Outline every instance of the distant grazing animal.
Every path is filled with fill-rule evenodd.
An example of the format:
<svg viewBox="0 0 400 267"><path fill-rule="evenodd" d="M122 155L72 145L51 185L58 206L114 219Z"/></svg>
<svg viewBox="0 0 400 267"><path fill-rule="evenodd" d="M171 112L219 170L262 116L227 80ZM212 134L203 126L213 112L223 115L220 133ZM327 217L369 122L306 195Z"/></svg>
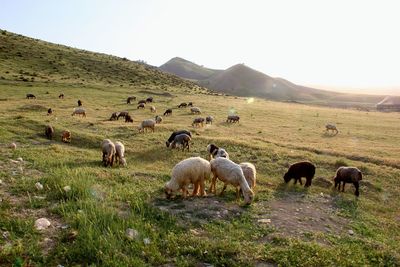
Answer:
<svg viewBox="0 0 400 267"><path fill-rule="evenodd" d="M153 97L148 97L146 100L147 103L149 103L153 102Z"/></svg>
<svg viewBox="0 0 400 267"><path fill-rule="evenodd" d="M156 124L155 120L151 119L149 119L147 120L142 121L140 125L138 127L139 132L143 132L143 133L148 130L146 129L151 129L152 131L153 132L154 132L155 124Z"/></svg>
<svg viewBox="0 0 400 267"><path fill-rule="evenodd" d="M162 122L163 120L163 119L160 115L156 115L155 118L156 123L158 124Z"/></svg>
<svg viewBox="0 0 400 267"><path fill-rule="evenodd" d="M204 118L195 118L192 123L193 128L195 126L200 127L200 126L202 127L205 120Z"/></svg>
<svg viewBox="0 0 400 267"><path fill-rule="evenodd" d="M145 108L145 104L144 103L140 103L139 105L138 103L137 109L144 109Z"/></svg>
<svg viewBox="0 0 400 267"><path fill-rule="evenodd" d="M192 114L201 114L201 112L200 108L196 107L193 107L190 109Z"/></svg>
<svg viewBox="0 0 400 267"><path fill-rule="evenodd" d="M339 131L338 130L336 126L336 125L328 123L325 127L326 127L326 132L330 133L328 132L331 131L333 133L338 134Z"/></svg>
<svg viewBox="0 0 400 267"><path fill-rule="evenodd" d="M206 124L212 124L213 120L213 117L211 116L207 116L206 119Z"/></svg>
<svg viewBox="0 0 400 267"><path fill-rule="evenodd" d="M36 99L36 96L32 94L26 94L26 98L29 99Z"/></svg>
<svg viewBox="0 0 400 267"><path fill-rule="evenodd" d="M191 102L189 102L187 106L189 107L193 107L193 103Z"/></svg>
<svg viewBox="0 0 400 267"><path fill-rule="evenodd" d="M182 146L182 150L183 152L186 147L189 152L190 146L191 137L189 135L185 134L179 134L181 135L176 135L174 139L170 145L171 148L176 148L178 144Z"/></svg>
<svg viewBox="0 0 400 267"><path fill-rule="evenodd" d="M166 142L166 147L169 147L171 143L175 138L175 136L182 134L185 134L191 137L192 137L191 132L187 130L177 130L179 131L174 131L170 136Z"/></svg>
<svg viewBox="0 0 400 267"><path fill-rule="evenodd" d="M133 123L133 119L129 114L125 116L125 121L126 123L129 122Z"/></svg>
<svg viewBox="0 0 400 267"><path fill-rule="evenodd" d="M163 115L166 116L172 115L172 109L167 109L164 113Z"/></svg>
<svg viewBox="0 0 400 267"><path fill-rule="evenodd" d="M154 113L156 112L156 108L154 106L150 106L150 110L153 114Z"/></svg>
<svg viewBox="0 0 400 267"><path fill-rule="evenodd" d="M306 161L303 162L298 162L291 165L290 166L287 172L285 173L284 178L285 183L288 183L291 179L295 179L294 184L296 184L298 180L302 186L302 182L301 178L305 176L306 180L305 187L309 187L315 174L315 169L316 169L315 165L310 162Z"/></svg>
<svg viewBox="0 0 400 267"><path fill-rule="evenodd" d="M125 118L128 114L129 116L129 112L127 111L121 111L117 117L117 119L118 121L120 117L121 117Z"/></svg>
<svg viewBox="0 0 400 267"><path fill-rule="evenodd" d="M113 165L116 152L116 149L114 143L109 139L104 139L101 145L102 151L102 162L105 167L109 166L112 167Z"/></svg>
<svg viewBox="0 0 400 267"><path fill-rule="evenodd" d="M146 100L140 100L139 99L138 104L146 104Z"/></svg>
<svg viewBox="0 0 400 267"><path fill-rule="evenodd" d="M84 117L86 117L86 112L84 108L75 108L72 114L71 114L72 116L77 115Z"/></svg>
<svg viewBox="0 0 400 267"><path fill-rule="evenodd" d="M114 114L113 112L109 120L112 121L113 120L117 120L118 118L118 112L114 112Z"/></svg>
<svg viewBox="0 0 400 267"><path fill-rule="evenodd" d="M184 103L184 102L180 104L179 103L178 108L182 108L187 107L187 103Z"/></svg>
<svg viewBox="0 0 400 267"><path fill-rule="evenodd" d="M360 170L358 168L354 167L339 167L336 172L336 176L334 177L335 187L336 189L337 187L340 192L340 186L342 182L342 192L344 192L346 182L347 183L353 183L354 186L356 190L355 189L355 194L358 198L359 194L359 183L362 179L362 174Z"/></svg>
<svg viewBox="0 0 400 267"><path fill-rule="evenodd" d="M78 105L78 106L82 106L82 101L80 100L77 101Z"/></svg>
<svg viewBox="0 0 400 267"><path fill-rule="evenodd" d="M225 149L217 147L215 144L209 144L207 147L207 152L208 150L210 160L214 158L223 157L229 159L229 155L227 151Z"/></svg>
<svg viewBox="0 0 400 267"><path fill-rule="evenodd" d="M227 118L226 122L234 123L239 122L240 118L239 116L235 115L229 115Z"/></svg>
<svg viewBox="0 0 400 267"><path fill-rule="evenodd" d="M171 198L176 191L182 190L182 197L186 199L188 192L187 186L191 184L195 185L191 196L197 196L199 193L201 197L206 195L205 188L205 181L209 179L211 171L210 164L208 161L199 157L192 157L184 160L180 162L173 167L171 175L171 179L165 185L164 189L167 199Z"/></svg>
<svg viewBox="0 0 400 267"><path fill-rule="evenodd" d="M50 107L47 112L47 115L52 115L53 111Z"/></svg>
<svg viewBox="0 0 400 267"><path fill-rule="evenodd" d="M64 94L62 92L59 96L59 99L64 99Z"/></svg>
<svg viewBox="0 0 400 267"><path fill-rule="evenodd" d="M53 139L54 133L54 129L51 125L47 125L45 128L45 134L46 138L50 139L51 140Z"/></svg>
<svg viewBox="0 0 400 267"><path fill-rule="evenodd" d="M71 132L68 130L64 130L62 133L61 137L61 141L65 143L70 143L71 141Z"/></svg>
<svg viewBox="0 0 400 267"><path fill-rule="evenodd" d="M125 166L127 165L126 160L124 154L125 150L125 146L120 142L118 141L116 142L115 143L115 147L116 151L115 158L115 162L120 164L121 165Z"/></svg>
<svg viewBox="0 0 400 267"><path fill-rule="evenodd" d="M134 96L129 96L127 99L127 104L131 104L132 99L133 100L136 100L136 97Z"/></svg>

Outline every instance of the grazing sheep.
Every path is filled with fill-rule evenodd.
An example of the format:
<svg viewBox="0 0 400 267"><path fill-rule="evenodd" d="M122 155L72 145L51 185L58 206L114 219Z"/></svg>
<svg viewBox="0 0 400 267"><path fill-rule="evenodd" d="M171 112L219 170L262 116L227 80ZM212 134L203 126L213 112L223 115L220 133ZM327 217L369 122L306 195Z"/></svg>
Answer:
<svg viewBox="0 0 400 267"><path fill-rule="evenodd" d="M83 104L81 100L79 100L77 101L78 105L78 106L82 106L82 104Z"/></svg>
<svg viewBox="0 0 400 267"><path fill-rule="evenodd" d="M138 104L146 104L146 100L140 100L139 99Z"/></svg>
<svg viewBox="0 0 400 267"><path fill-rule="evenodd" d="M153 101L153 97L148 97L146 100L147 103L152 103Z"/></svg>
<svg viewBox="0 0 400 267"><path fill-rule="evenodd" d="M156 115L155 118L156 123L158 124L162 122L163 120L163 119L160 115Z"/></svg>
<svg viewBox="0 0 400 267"><path fill-rule="evenodd" d="M121 111L117 117L117 119L118 121L120 117L121 117L125 118L128 114L129 116L129 112L127 111Z"/></svg>
<svg viewBox="0 0 400 267"><path fill-rule="evenodd" d="M150 106L150 110L152 113L156 113L156 108L154 106Z"/></svg>
<svg viewBox="0 0 400 267"><path fill-rule="evenodd" d="M176 135L174 139L170 145L170 146L172 149L177 147L177 145L181 145L182 146L182 150L183 152L186 147L189 152L190 146L191 137L189 135L185 134L179 134L181 135Z"/></svg>
<svg viewBox="0 0 400 267"><path fill-rule="evenodd" d="M47 115L52 115L53 111L50 107L47 112Z"/></svg>
<svg viewBox="0 0 400 267"><path fill-rule="evenodd" d="M26 94L26 98L29 99L36 99L36 96L32 94Z"/></svg>
<svg viewBox="0 0 400 267"><path fill-rule="evenodd" d="M187 186L192 183L194 187L192 194L192 196L196 196L200 193L201 197L206 195L205 188L205 180L209 179L211 171L210 163L206 160L202 158L198 157L192 157L182 161L175 165L172 170L171 179L166 183L164 188L167 199L171 198L176 191L182 190L182 194L183 198L186 198L188 193Z"/></svg>
<svg viewBox="0 0 400 267"><path fill-rule="evenodd" d="M115 157L115 162L120 164L121 165L125 166L127 165L125 157L124 158L125 147L121 142L117 141L116 143L115 141L115 148L116 152Z"/></svg>
<svg viewBox="0 0 400 267"><path fill-rule="evenodd" d="M166 116L172 115L172 109L167 109L164 113L163 115Z"/></svg>
<svg viewBox="0 0 400 267"><path fill-rule="evenodd" d="M46 138L50 139L51 140L53 139L54 133L54 129L51 125L47 125L45 128L45 134Z"/></svg>
<svg viewBox="0 0 400 267"><path fill-rule="evenodd" d="M71 132L68 130L64 130L62 133L61 137L61 141L65 143L70 143L71 141Z"/></svg>
<svg viewBox="0 0 400 267"><path fill-rule="evenodd" d="M64 94L62 92L59 96L59 99L64 99Z"/></svg>
<svg viewBox="0 0 400 267"><path fill-rule="evenodd" d="M189 107L193 107L193 103L191 102L189 102L187 106Z"/></svg>
<svg viewBox="0 0 400 267"><path fill-rule="evenodd" d="M178 108L182 108L187 107L187 103L184 103L184 102L180 104L179 103Z"/></svg>
<svg viewBox="0 0 400 267"><path fill-rule="evenodd" d="M355 194L358 198L359 194L359 183L362 179L362 174L360 170L358 168L354 167L339 167L336 172L336 176L334 177L335 187L336 189L337 187L340 192L340 184L343 183L342 190L342 192L344 192L345 184L348 183L353 183L354 186L356 190L355 189Z"/></svg>
<svg viewBox="0 0 400 267"><path fill-rule="evenodd" d="M190 109L192 114L201 114L201 112L200 108L196 107L193 107Z"/></svg>
<svg viewBox="0 0 400 267"><path fill-rule="evenodd" d="M235 115L229 115L227 118L226 122L233 123L239 122L240 118L239 116Z"/></svg>
<svg viewBox="0 0 400 267"><path fill-rule="evenodd" d="M129 96L127 99L127 104L131 104L132 100L136 100L136 97L134 96Z"/></svg>
<svg viewBox="0 0 400 267"><path fill-rule="evenodd" d="M305 187L311 186L311 183L313 178L315 174L315 169L316 169L315 165L310 162L305 161L303 162L298 162L291 165L286 173L285 172L284 179L285 183L288 183L291 179L295 179L294 184L296 184L298 180L299 181L301 186L302 184L301 178L305 176L306 180Z"/></svg>
<svg viewBox="0 0 400 267"><path fill-rule="evenodd" d="M144 134L145 130L150 129L151 129L153 133L154 132L155 124L156 124L155 120L151 119L146 120L142 121L140 125L138 127L139 132L143 132Z"/></svg>
<svg viewBox="0 0 400 267"><path fill-rule="evenodd" d="M129 114L125 116L125 121L126 123L130 122L133 123L133 119Z"/></svg>
<svg viewBox="0 0 400 267"><path fill-rule="evenodd" d="M328 132L331 131L333 133L338 134L339 131L338 130L336 126L336 125L328 123L325 127L326 127L326 132L330 133Z"/></svg>
<svg viewBox="0 0 400 267"><path fill-rule="evenodd" d="M206 124L212 124L213 122L213 117L211 116L207 116L206 119Z"/></svg>
<svg viewBox="0 0 400 267"><path fill-rule="evenodd" d="M138 103L137 109L144 109L145 108L145 104L144 103L140 103L139 105Z"/></svg>
<svg viewBox="0 0 400 267"><path fill-rule="evenodd" d="M239 164L239 165L242 169L244 175L249 186L253 191L256 185L256 170L255 166L252 163L246 162L242 163Z"/></svg>
<svg viewBox="0 0 400 267"><path fill-rule="evenodd" d="M201 127L199 126L203 127L203 124L205 119L203 118L195 118L192 123L193 128L194 127L196 126Z"/></svg>
<svg viewBox="0 0 400 267"><path fill-rule="evenodd" d="M114 114L113 112L109 120L111 121L119 119L118 118L118 112L114 112Z"/></svg>
<svg viewBox="0 0 400 267"><path fill-rule="evenodd" d="M175 138L175 136L182 134L185 134L191 137L192 136L190 131L186 130L180 130L178 131L174 131L166 142L166 147L169 147L171 143Z"/></svg>
<svg viewBox="0 0 400 267"><path fill-rule="evenodd" d="M110 166L112 167L113 165L116 152L116 149L114 143L109 139L104 139L101 146L102 148L102 162L105 167Z"/></svg>
<svg viewBox="0 0 400 267"><path fill-rule="evenodd" d="M250 204L254 197L254 193L249 186L244 175L242 168L237 164L230 160L225 158L220 157L210 161L211 169L213 176L210 189L210 192L216 192L216 179L218 178L225 183L220 195L222 195L226 188L228 184L233 185L236 189L237 200L240 195L239 192L239 188L243 191L244 199L246 204Z"/></svg>
<svg viewBox="0 0 400 267"><path fill-rule="evenodd" d="M73 116L78 115L84 117L86 117L86 112L84 108L75 108L72 114L71 115Z"/></svg>
<svg viewBox="0 0 400 267"><path fill-rule="evenodd" d="M208 150L210 160L214 158L223 157L229 159L229 155L226 151L225 149L217 147L215 144L209 144L207 147L207 152Z"/></svg>

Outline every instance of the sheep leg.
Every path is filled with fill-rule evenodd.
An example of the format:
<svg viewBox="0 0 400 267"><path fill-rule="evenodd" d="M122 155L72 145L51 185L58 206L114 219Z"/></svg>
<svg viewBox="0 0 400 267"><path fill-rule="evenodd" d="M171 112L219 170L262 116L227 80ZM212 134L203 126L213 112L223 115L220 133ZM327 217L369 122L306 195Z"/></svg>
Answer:
<svg viewBox="0 0 400 267"><path fill-rule="evenodd" d="M301 177L298 178L300 185L302 185L302 181Z"/></svg>
<svg viewBox="0 0 400 267"><path fill-rule="evenodd" d="M216 183L217 177L215 174L212 179L210 189L209 191L212 193L216 193Z"/></svg>
<svg viewBox="0 0 400 267"><path fill-rule="evenodd" d="M236 200L238 201L240 199L240 195L241 189L240 187L236 187Z"/></svg>
<svg viewBox="0 0 400 267"><path fill-rule="evenodd" d="M353 182L353 184L356 190L355 189L355 194L358 198L359 194L359 183L357 182Z"/></svg>
<svg viewBox="0 0 400 267"><path fill-rule="evenodd" d="M182 190L182 196L185 200L186 199L188 191L185 185L184 187L183 185Z"/></svg>
<svg viewBox="0 0 400 267"><path fill-rule="evenodd" d="M224 192L227 187L227 185L228 184L224 183L224 186L219 195L222 196Z"/></svg>
<svg viewBox="0 0 400 267"><path fill-rule="evenodd" d="M194 183L194 188L192 194L192 196L197 196L198 194L199 187L199 183L197 182Z"/></svg>
<svg viewBox="0 0 400 267"><path fill-rule="evenodd" d="M342 191L343 193L345 189L345 187L346 181L345 183L343 180Z"/></svg>
<svg viewBox="0 0 400 267"><path fill-rule="evenodd" d="M199 182L200 188L200 196L205 196L207 195L205 191L205 185L204 180L203 180Z"/></svg>

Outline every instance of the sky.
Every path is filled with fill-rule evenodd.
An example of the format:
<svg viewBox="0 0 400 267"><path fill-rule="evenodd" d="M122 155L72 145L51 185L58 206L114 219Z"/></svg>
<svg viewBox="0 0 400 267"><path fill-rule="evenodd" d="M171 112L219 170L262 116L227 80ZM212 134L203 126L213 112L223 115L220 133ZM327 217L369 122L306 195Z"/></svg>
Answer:
<svg viewBox="0 0 400 267"><path fill-rule="evenodd" d="M177 56L207 67L217 69L225 69L240 62L273 77L281 77L298 84L343 91L348 90L372 93L388 93L400 95L400 18L398 14L400 2L393 0L360 1L356 0L270 0L141 0L56 0L1 0L0 28L6 30L51 42L88 50L110 54L135 60L143 60L152 65L159 66Z"/></svg>

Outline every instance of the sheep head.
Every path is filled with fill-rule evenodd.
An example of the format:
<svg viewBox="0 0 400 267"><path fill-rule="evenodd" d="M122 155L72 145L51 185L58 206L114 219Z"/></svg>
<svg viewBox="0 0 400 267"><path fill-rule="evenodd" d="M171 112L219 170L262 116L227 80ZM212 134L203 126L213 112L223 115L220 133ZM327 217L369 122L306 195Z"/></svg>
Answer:
<svg viewBox="0 0 400 267"><path fill-rule="evenodd" d="M244 200L246 205L252 204L250 203L253 201L254 197L254 192L250 189L243 194L244 196Z"/></svg>
<svg viewBox="0 0 400 267"><path fill-rule="evenodd" d="M288 172L286 172L284 176L284 180L286 184L287 183L289 182L291 178Z"/></svg>

